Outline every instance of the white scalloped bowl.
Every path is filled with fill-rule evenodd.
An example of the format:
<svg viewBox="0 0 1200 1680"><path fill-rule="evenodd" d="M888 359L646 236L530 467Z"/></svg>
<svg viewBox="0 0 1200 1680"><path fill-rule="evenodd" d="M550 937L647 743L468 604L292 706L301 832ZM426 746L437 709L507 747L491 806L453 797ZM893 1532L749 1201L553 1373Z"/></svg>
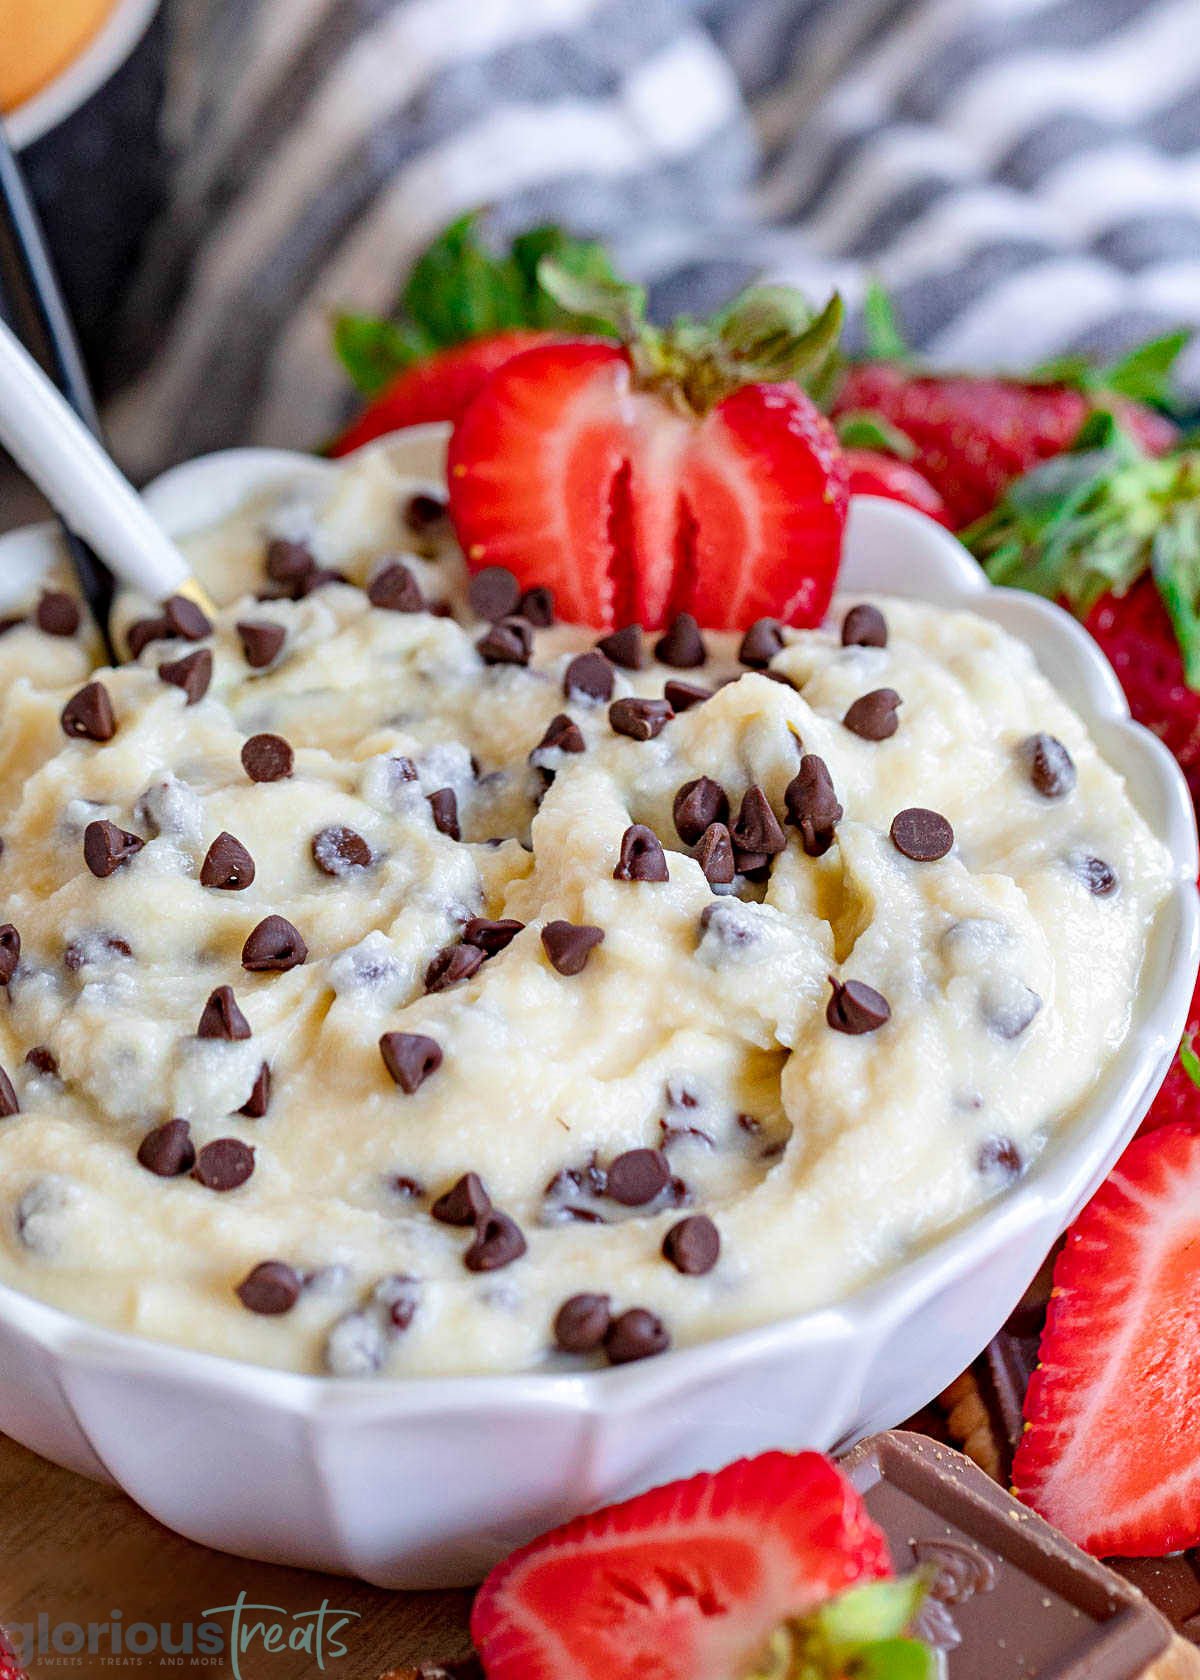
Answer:
<svg viewBox="0 0 1200 1680"><path fill-rule="evenodd" d="M1133 800L1174 858L1174 887L1149 930L1146 961L1129 1035L1082 1109L1015 1187L877 1283L823 1309L619 1369L582 1373L367 1382L289 1375L109 1332L0 1287L0 1428L44 1456L87 1475L113 1480L157 1519L193 1540L252 1558L351 1573L393 1589L470 1584L510 1548L570 1514L773 1445L835 1448L905 1418L959 1373L999 1328L1055 1239L1108 1172L1159 1086L1184 1027L1198 962L1197 840L1191 801L1176 764L1155 737L1131 722L1117 680L1091 640L1070 617L1036 597L990 588L963 549L939 527L896 503L864 497L852 508L842 582L847 592L905 595L973 609L1028 642L1043 670L1087 721L1105 758L1124 775ZM230 451L173 470L147 492L156 514L177 534L221 518L250 492L303 477L318 481L336 467L278 451ZM0 604L20 596L56 553L53 531L43 527L0 538ZM386 441L403 468L438 477L445 433L428 427Z"/></svg>

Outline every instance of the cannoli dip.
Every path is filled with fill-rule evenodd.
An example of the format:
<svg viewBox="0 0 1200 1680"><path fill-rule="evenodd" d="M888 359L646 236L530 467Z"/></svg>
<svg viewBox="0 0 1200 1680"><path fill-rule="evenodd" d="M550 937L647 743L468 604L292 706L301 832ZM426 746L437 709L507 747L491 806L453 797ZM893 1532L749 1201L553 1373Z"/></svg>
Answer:
<svg viewBox="0 0 1200 1680"><path fill-rule="evenodd" d="M1016 639L972 613L895 599L841 601L824 627L709 634L683 614L661 634L555 624L551 599L494 570L469 581L436 485L402 477L383 448L264 496L183 545L219 609L212 621L188 600L121 605L129 663L103 670L59 591L42 595L0 641L0 1283L105 1326L249 1362L346 1378L553 1369L624 1363L831 1303L895 1268L945 1229L1011 1189L1086 1099L1126 1036L1149 928L1170 883L1170 862L1080 721Z"/></svg>

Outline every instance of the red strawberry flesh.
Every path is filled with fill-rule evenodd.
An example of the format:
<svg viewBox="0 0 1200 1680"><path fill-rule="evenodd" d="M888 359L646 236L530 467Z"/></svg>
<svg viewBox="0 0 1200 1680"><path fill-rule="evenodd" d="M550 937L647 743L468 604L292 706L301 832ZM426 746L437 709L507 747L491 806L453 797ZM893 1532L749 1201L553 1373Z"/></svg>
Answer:
<svg viewBox="0 0 1200 1680"><path fill-rule="evenodd" d="M1018 1494L1079 1544L1099 1556L1157 1556L1200 1543L1200 1124L1176 1122L1138 1137L1072 1229L1056 1266L1047 1326L1026 1402L1027 1428L1014 1460L1013 1481Z"/></svg>
<svg viewBox="0 0 1200 1680"><path fill-rule="evenodd" d="M785 1617L805 1614L838 1593L891 1573L887 1544L856 1493L837 1469L818 1454L770 1454L668 1486L563 1526L515 1554L490 1575L476 1599L471 1631L490 1680L730 1680L747 1666Z"/></svg>

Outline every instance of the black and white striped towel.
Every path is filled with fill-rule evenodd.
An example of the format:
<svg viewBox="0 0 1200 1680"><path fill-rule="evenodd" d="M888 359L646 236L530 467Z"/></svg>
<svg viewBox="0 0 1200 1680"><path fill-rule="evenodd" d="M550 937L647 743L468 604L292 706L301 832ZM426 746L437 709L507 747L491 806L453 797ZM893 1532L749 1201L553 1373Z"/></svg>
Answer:
<svg viewBox="0 0 1200 1680"><path fill-rule="evenodd" d="M622 267L651 283L658 312L702 308L761 270L822 295L835 283L853 308L871 274L890 286L913 341L947 363L1025 366L1075 347L1115 351L1154 331L1200 322L1200 0L189 0L177 6L169 130L180 159L170 209L152 240L131 298L121 356L138 369L113 413L118 445L134 472L235 441L312 446L344 417L347 390L328 350L332 309L387 310L415 253L459 210L494 204L500 230L551 218L611 240ZM1186 384L1200 391L1200 348L1182 366Z"/></svg>

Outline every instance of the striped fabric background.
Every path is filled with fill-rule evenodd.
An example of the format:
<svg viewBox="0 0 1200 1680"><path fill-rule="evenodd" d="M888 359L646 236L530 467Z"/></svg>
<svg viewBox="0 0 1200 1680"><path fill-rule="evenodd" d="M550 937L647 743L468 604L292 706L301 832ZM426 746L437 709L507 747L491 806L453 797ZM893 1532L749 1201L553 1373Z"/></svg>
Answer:
<svg viewBox="0 0 1200 1680"><path fill-rule="evenodd" d="M1143 335L1200 319L1200 0L192 0L177 6L168 135L181 157L169 209L151 240L114 354L129 380L113 416L119 450L138 474L200 450L246 441L312 446L346 413L347 390L327 348L333 308L387 310L415 253L457 211L487 202L504 228L549 218L611 239L625 268L651 283L658 310L699 309L762 270L823 294L836 283L853 306L873 273L890 285L913 340L945 362L1022 366L1075 347L1115 351ZM1191 389L1200 391L1200 348L1183 365Z"/></svg>

